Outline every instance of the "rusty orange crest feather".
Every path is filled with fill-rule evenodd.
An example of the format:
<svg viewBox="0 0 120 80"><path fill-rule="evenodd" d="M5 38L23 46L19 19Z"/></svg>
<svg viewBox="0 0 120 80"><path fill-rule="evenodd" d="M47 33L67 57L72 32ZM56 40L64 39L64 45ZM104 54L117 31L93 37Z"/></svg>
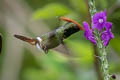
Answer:
<svg viewBox="0 0 120 80"><path fill-rule="evenodd" d="M84 30L83 26L82 28L81 26L78 22L69 18L64 17L60 17L60 21L61 20L73 23L77 25L80 29L80 30Z"/></svg>

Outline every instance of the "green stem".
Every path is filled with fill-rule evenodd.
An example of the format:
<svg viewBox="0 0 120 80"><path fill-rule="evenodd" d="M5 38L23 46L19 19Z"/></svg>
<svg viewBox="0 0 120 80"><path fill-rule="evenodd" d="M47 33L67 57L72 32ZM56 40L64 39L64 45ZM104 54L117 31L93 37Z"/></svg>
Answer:
<svg viewBox="0 0 120 80"><path fill-rule="evenodd" d="M89 0L89 9L91 17L92 19L92 17L96 12L95 1L93 0Z"/></svg>
<svg viewBox="0 0 120 80"><path fill-rule="evenodd" d="M95 31L95 35L97 43L97 47L100 55L101 65L101 67L103 75L104 80L110 80L109 71L108 67L109 67L107 59L107 56L106 49L101 39L100 34L96 29ZM92 20L93 15L96 13L95 2L94 0L89 0L89 6L90 8L89 9L91 17Z"/></svg>
<svg viewBox="0 0 120 80"><path fill-rule="evenodd" d="M106 49L100 37L100 34L98 32L97 34L95 33L96 34L96 38L98 50L100 55L101 65L101 67L103 75L104 80L110 80L109 69L109 65L107 60L107 56Z"/></svg>
<svg viewBox="0 0 120 80"><path fill-rule="evenodd" d="M107 56L106 51L104 45L103 48L101 48L100 52L101 50L101 60L102 64L101 67L104 74L104 80L110 80L109 72L108 65L107 57L105 56Z"/></svg>

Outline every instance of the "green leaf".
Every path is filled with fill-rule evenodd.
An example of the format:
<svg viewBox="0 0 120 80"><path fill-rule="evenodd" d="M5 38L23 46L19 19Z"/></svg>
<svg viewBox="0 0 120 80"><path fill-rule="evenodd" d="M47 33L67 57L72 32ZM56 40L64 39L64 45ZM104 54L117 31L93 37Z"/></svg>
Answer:
<svg viewBox="0 0 120 80"><path fill-rule="evenodd" d="M108 16L108 21L112 22L114 31L115 34L119 35L120 30L120 26L119 28L120 24L119 21L120 23L120 14L119 16L120 12L120 8L117 8L113 13ZM111 17L111 15L112 15L112 16Z"/></svg>
<svg viewBox="0 0 120 80"><path fill-rule="evenodd" d="M84 14L84 16L87 12L87 7L85 1L86 0L70 0L71 5L73 6L75 10L80 12L80 14Z"/></svg>
<svg viewBox="0 0 120 80"><path fill-rule="evenodd" d="M33 17L33 20L43 19L47 19L52 18L58 16L62 16L71 12L70 9L65 6L61 4L55 3L51 3L53 4L49 4L40 9L36 10L33 14L32 19Z"/></svg>
<svg viewBox="0 0 120 80"><path fill-rule="evenodd" d="M77 61L81 63L79 64L82 64L86 66L87 65L91 64L93 61L93 49L92 45L87 42L81 41L75 41L71 40L73 41L69 40L69 42L67 39L66 43L70 49L74 54L76 56L78 56L73 59L75 60L79 60Z"/></svg>
<svg viewBox="0 0 120 80"><path fill-rule="evenodd" d="M120 46L119 45L120 41L120 37L116 37L110 41L110 45L111 44L113 49L117 52L118 52L119 56L120 54Z"/></svg>

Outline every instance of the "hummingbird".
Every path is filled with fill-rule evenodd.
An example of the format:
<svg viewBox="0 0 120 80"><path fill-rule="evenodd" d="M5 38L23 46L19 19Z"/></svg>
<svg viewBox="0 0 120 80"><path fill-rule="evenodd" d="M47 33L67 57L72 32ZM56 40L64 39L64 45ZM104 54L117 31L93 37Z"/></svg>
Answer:
<svg viewBox="0 0 120 80"><path fill-rule="evenodd" d="M39 37L34 38L30 38L20 35L15 34L14 37L15 37L32 45L35 45L37 48L42 50L46 53L48 53L48 50L56 47L61 44L63 44L64 39L65 39L75 33L81 30L85 30L80 26L80 24L73 20L68 18L61 17L60 19L64 21L67 21L67 23L60 27L59 27L56 29L52 31L42 35Z"/></svg>

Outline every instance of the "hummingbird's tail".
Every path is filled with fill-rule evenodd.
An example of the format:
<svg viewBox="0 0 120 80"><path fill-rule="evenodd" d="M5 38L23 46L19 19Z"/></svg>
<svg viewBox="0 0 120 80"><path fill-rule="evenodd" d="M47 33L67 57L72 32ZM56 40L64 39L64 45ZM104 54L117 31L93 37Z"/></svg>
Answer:
<svg viewBox="0 0 120 80"><path fill-rule="evenodd" d="M23 36L14 34L16 35L13 36L23 41L27 42L32 45L36 45L36 44L38 40L36 39L30 38Z"/></svg>

